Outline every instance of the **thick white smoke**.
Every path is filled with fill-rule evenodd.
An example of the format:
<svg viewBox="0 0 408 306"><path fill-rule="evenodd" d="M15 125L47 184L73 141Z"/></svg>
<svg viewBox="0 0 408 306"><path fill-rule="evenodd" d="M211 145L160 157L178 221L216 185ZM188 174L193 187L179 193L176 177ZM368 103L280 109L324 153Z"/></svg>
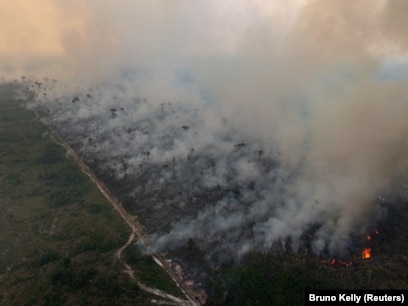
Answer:
<svg viewBox="0 0 408 306"><path fill-rule="evenodd" d="M407 1L378 1L360 0L346 3L340 0L280 1L164 1L123 1L119 4L108 1L44 1L57 17L49 35L60 39L48 50L58 64L49 80L39 79L37 71L46 72L47 64L30 70L43 85L22 82L38 94L30 106L38 109L104 177L112 177L126 186L125 190L117 189L130 210L142 216L152 237L152 251L159 251L185 243L190 237L213 250L208 255L219 258L233 254L240 256L251 250L269 250L278 244L292 249L335 254L347 252L353 235L361 235L384 208L374 199L407 169L407 148L408 114L406 64L407 38L404 14L408 9ZM17 57L29 63L32 56L23 52ZM25 68L10 64L7 70L21 72ZM35 54L48 58L41 48L35 48Z"/></svg>

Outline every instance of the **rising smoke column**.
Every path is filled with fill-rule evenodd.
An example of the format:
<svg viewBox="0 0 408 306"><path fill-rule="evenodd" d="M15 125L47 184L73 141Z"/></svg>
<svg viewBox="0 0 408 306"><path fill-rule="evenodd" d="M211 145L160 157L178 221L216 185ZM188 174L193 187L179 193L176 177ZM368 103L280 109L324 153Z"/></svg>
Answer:
<svg viewBox="0 0 408 306"><path fill-rule="evenodd" d="M148 1L126 1L119 5L106 1L49 1L58 17L67 21L55 27L53 33L60 38L57 53L67 70L59 70L58 78L85 78L87 85L78 85L81 81L61 81L54 93L48 93L38 105L49 110L52 122L69 130L75 143L82 142L80 149L85 154L99 158L107 169L113 169L118 177L146 175L139 167L142 162L151 167L182 160L194 149L194 172L188 163L178 163L178 184L182 190L207 190L219 185L227 191L205 207L201 207L152 236L153 252L183 243L191 237L211 246L214 254L243 254L251 249L268 250L282 243L295 251L302 247L304 233L314 229L310 247L315 253L326 252L334 254L348 251L351 235L362 233L381 208L372 200L406 167L407 145L407 79L381 79L387 58L406 56L405 13L408 5L403 1L289 1L285 4L242 1L220 5L215 1ZM173 174L152 170L145 189L169 185ZM81 96L81 103L71 103L73 96ZM96 148L88 139L100 139ZM235 145L243 142L248 145L234 150ZM143 192L135 187L133 195ZM83 99L89 90L91 98Z"/></svg>

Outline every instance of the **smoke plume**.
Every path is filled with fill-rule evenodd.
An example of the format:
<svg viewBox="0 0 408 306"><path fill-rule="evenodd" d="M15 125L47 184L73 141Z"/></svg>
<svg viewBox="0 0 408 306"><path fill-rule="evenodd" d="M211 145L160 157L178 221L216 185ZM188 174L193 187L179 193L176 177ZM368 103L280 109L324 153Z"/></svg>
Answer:
<svg viewBox="0 0 408 306"><path fill-rule="evenodd" d="M9 75L28 75L23 83L36 92L36 97L29 105L44 114L43 119L56 126L89 163L94 163L101 175L111 176L128 186L122 195L128 209L142 215L152 242L152 251L161 251L185 243L190 237L208 249L208 258L239 257L251 250L267 251L277 245L292 249L343 255L349 251L353 236L362 234L385 210L384 203L374 200L399 179L398 185L407 184L401 178L407 167L408 96L407 59L407 2L403 0L357 0L352 2L339 0L247 1L123 1L116 3L105 0L71 1L41 0L42 5L16 1L11 4L0 4L5 23L1 30L0 61ZM27 28L32 29L33 35L27 35Z"/></svg>

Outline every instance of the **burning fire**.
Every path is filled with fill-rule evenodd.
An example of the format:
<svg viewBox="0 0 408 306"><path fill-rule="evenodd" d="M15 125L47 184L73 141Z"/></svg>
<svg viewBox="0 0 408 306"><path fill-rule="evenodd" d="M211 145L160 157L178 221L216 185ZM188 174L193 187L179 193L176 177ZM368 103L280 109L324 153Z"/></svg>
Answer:
<svg viewBox="0 0 408 306"><path fill-rule="evenodd" d="M371 248L369 247L367 247L362 250L361 255L362 259L367 259L371 258ZM371 241L375 235L379 235L379 230L377 229L373 229L371 233L366 235L366 239L369 241Z"/></svg>
<svg viewBox="0 0 408 306"><path fill-rule="evenodd" d="M330 260L321 260L322 263L325 264L333 266L339 266L352 267L353 265L352 261L344 261L334 258Z"/></svg>
<svg viewBox="0 0 408 306"><path fill-rule="evenodd" d="M339 259L335 258L331 258L333 259L325 259L321 260L322 263L330 266L334 266L353 267L353 262L351 261L343 261ZM372 257L371 252L371 248L369 247L365 247L361 252L361 258L364 259L369 259ZM379 235L379 230L377 229L373 229L371 233L366 235L365 237L368 241L375 240L376 235ZM369 243L365 244L369 246Z"/></svg>
<svg viewBox="0 0 408 306"><path fill-rule="evenodd" d="M366 248L362 251L361 255L363 259L367 259L371 258L371 248Z"/></svg>

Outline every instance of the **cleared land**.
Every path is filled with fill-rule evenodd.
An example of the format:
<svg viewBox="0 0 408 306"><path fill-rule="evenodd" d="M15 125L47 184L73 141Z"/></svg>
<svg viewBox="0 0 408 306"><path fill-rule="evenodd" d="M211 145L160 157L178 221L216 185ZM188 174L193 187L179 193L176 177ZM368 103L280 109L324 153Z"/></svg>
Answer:
<svg viewBox="0 0 408 306"><path fill-rule="evenodd" d="M0 203L2 211L0 215L0 304L11 305L59 305L63 304L80 305L111 305L116 302L121 305L151 305L153 298L160 303L162 292L183 298L183 294L151 257L142 255L139 249L132 243L122 251L121 257L135 273L133 280L123 271L124 267L114 256L127 242L131 234L130 229L96 187L64 149L51 141L47 129L36 121L32 113L23 110L13 98L11 88L2 86L0 90L0 184ZM246 256L238 267L234 262L227 262L211 272L208 278L209 294L208 305L302 305L304 288L393 289L408 289L408 216L406 190L395 190L388 193L395 195L394 204L386 203L388 214L383 223L378 225L379 235L372 235L372 240L366 242L372 251L372 258L365 261L357 251L351 258L352 266L346 265L338 259L316 257L277 250L272 254L251 253ZM180 251L194 266L203 266L203 252L191 238ZM151 295L137 287L138 281L148 286L141 288L157 294ZM166 304L178 303L167 298Z"/></svg>

